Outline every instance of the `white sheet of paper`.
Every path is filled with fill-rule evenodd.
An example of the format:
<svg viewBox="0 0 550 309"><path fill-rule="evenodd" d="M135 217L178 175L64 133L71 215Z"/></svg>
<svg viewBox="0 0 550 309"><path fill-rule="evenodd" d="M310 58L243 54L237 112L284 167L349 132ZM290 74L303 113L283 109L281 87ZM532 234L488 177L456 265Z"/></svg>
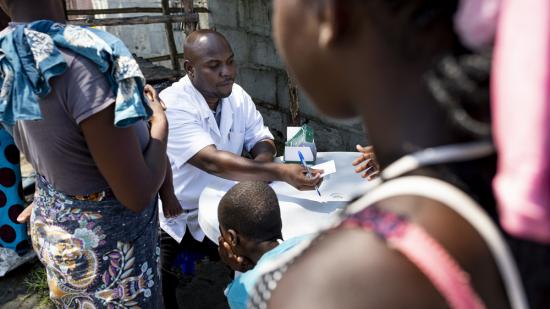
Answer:
<svg viewBox="0 0 550 309"><path fill-rule="evenodd" d="M334 159L311 167L313 169L318 169L323 170L323 174L320 176L323 177L332 174L336 172L336 167Z"/></svg>

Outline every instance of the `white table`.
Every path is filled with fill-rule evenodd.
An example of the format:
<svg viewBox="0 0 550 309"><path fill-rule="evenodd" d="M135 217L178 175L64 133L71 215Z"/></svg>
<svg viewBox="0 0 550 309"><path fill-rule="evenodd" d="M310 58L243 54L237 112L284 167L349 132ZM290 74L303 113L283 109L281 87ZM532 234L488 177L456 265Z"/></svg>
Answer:
<svg viewBox="0 0 550 309"><path fill-rule="evenodd" d="M300 191L284 182L274 182L270 184L277 195L281 209L281 214L283 226L282 233L285 239L315 232L330 225L335 221L340 210L353 198L354 190L367 181L354 172L354 168L350 163L360 155L355 152L324 152L318 154L316 164L334 160L336 167L336 173L326 176L320 187L321 197L314 191ZM205 188L200 197L198 219L200 226L208 238L217 243L220 234L218 225L217 210L219 202L223 196L236 182L219 178Z"/></svg>

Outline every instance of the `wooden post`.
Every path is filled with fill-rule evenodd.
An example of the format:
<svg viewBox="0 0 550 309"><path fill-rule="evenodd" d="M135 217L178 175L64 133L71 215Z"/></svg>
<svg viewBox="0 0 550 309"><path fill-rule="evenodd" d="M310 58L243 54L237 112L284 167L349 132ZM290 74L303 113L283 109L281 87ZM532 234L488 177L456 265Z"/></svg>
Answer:
<svg viewBox="0 0 550 309"><path fill-rule="evenodd" d="M172 66L174 70L180 72L181 69L179 64L177 48L175 42L172 22L166 22L165 25L166 34L170 53ZM162 7L163 15L170 15L170 11L169 0L162 0Z"/></svg>
<svg viewBox="0 0 550 309"><path fill-rule="evenodd" d="M184 32L186 35L190 35L189 34L197 29L198 22L184 22L183 25ZM182 4L184 11L186 14L190 14L194 13L193 0L182 0Z"/></svg>
<svg viewBox="0 0 550 309"><path fill-rule="evenodd" d="M65 15L65 20L68 20L68 13L67 2L64 0L62 4L63 4L63 7Z"/></svg>
<svg viewBox="0 0 550 309"><path fill-rule="evenodd" d="M290 102L290 125L293 126L300 126L300 116L299 99L299 95L298 88L295 82L293 77L287 72L288 82Z"/></svg>

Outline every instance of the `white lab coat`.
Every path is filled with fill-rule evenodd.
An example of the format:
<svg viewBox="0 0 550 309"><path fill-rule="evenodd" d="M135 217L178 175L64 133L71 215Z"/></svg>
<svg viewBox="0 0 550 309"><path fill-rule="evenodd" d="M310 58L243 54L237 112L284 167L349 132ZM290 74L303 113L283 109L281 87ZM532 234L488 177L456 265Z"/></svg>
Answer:
<svg viewBox="0 0 550 309"><path fill-rule="evenodd" d="M213 114L204 98L192 84L190 79L186 76L163 91L159 95L167 107L166 114L169 124L169 130L167 150L172 169L174 186L176 196L185 213L176 218L165 219L160 206L160 227L179 242L184 237L186 225L195 239L202 241L204 234L198 224L198 203L199 197L203 190L216 176L210 175L186 162L204 148L210 145L215 145L217 149L240 155L244 146L248 152L261 140L273 139L273 136L264 124L263 119L249 95L239 85L234 84L231 96L221 101L221 119L219 129Z"/></svg>

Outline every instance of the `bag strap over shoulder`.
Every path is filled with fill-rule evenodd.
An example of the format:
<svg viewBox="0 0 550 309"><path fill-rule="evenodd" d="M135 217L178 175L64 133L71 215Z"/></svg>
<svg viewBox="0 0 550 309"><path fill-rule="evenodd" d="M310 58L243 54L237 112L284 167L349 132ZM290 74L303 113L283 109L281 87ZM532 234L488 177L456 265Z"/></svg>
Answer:
<svg viewBox="0 0 550 309"><path fill-rule="evenodd" d="M502 277L511 307L515 309L526 309L528 306L522 282L514 259L508 246L500 232L491 219L474 200L465 193L449 183L431 177L419 176L406 176L387 181L375 187L362 197L347 207L346 214L356 213L382 200L397 196L410 195L420 196L438 201L450 208L467 221L481 236L489 248L495 260Z"/></svg>

